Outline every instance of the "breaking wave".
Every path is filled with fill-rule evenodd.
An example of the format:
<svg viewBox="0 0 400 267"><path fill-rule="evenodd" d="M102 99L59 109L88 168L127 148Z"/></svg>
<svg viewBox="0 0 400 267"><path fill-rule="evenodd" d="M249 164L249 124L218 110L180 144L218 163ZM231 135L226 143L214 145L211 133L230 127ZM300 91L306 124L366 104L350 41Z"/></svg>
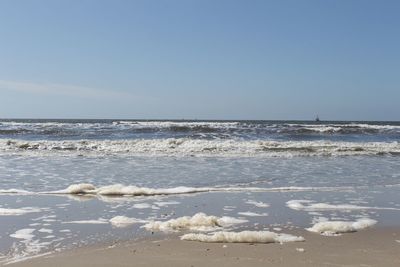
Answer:
<svg viewBox="0 0 400 267"><path fill-rule="evenodd" d="M0 139L0 153L30 153L28 152L52 153L56 152L63 153L72 153L83 154L87 153L110 154L146 155L155 156L224 156L245 157L254 156L277 157L312 156L340 156L363 155L400 155L400 145L397 141L393 142L362 142L364 143L350 142L318 141L273 141L251 140L207 140L184 138L169 138L167 139L107 140L76 140L54 141L47 140L37 141L8 140Z"/></svg>
<svg viewBox="0 0 400 267"><path fill-rule="evenodd" d="M360 135L376 135L395 136L399 137L400 131L400 124L397 122L388 123L380 122L352 122L332 122L316 123L308 122L266 121L124 121L102 120L75 120L61 120L51 121L41 120L0 121L0 137L26 136L36 138L40 138L44 136L49 138L56 137L75 138L79 136L87 136L92 138L111 136L118 138L126 138L135 135L148 134L152 136L157 136L161 135L169 137L173 137L177 135L181 136L202 138L239 136L245 138L250 136L254 137L259 136L274 136L278 135L289 136L306 136L311 135L315 136Z"/></svg>

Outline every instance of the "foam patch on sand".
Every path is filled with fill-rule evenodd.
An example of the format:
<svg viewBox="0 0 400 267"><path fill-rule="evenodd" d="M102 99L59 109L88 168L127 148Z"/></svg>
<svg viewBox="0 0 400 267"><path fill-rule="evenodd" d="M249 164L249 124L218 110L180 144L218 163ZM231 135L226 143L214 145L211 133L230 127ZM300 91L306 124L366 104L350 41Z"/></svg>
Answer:
<svg viewBox="0 0 400 267"><path fill-rule="evenodd" d="M210 234L197 234L193 233L189 234L186 234L181 237L181 240L207 242L216 243L214 242L229 243L274 243L297 242L306 240L300 236L292 236L294 235L276 233L268 231L250 231L234 232L220 231Z"/></svg>
<svg viewBox="0 0 400 267"><path fill-rule="evenodd" d="M153 221L148 223L144 225L144 228L151 231L162 231L166 232L183 230L206 231L211 231L223 227L228 227L233 225L247 222L247 220L243 220L230 217L225 217L209 216L203 213L198 213L191 217L189 216L184 216L179 218L173 219L166 221Z"/></svg>
<svg viewBox="0 0 400 267"><path fill-rule="evenodd" d="M378 222L372 219L367 218L363 218L356 221L329 221L319 222L315 224L310 228L307 228L306 230L328 236L334 236L343 233L355 232L361 230L365 229L374 225Z"/></svg>
<svg viewBox="0 0 400 267"><path fill-rule="evenodd" d="M109 220L110 223L115 227L121 228L129 226L133 224L142 223L146 223L147 221L134 218L132 218L124 216L116 216Z"/></svg>
<svg viewBox="0 0 400 267"><path fill-rule="evenodd" d="M4 208L0 208L0 216L17 216L26 214L30 213L34 213L41 212L41 209L37 208L29 207L24 207L26 208L12 209Z"/></svg>
<svg viewBox="0 0 400 267"><path fill-rule="evenodd" d="M340 204L318 203L313 202L315 201L307 200L291 200L286 202L286 205L290 208L296 210L302 210L312 212L330 210L346 211L355 210L365 210L369 209L382 210L400 210L396 208L384 207L376 207L360 206L349 204Z"/></svg>

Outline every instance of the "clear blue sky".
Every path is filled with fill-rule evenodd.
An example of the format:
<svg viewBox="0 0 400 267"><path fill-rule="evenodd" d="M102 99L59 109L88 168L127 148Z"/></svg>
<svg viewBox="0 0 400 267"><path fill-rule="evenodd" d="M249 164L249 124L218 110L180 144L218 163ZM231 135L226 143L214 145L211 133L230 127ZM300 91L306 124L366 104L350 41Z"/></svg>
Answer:
<svg viewBox="0 0 400 267"><path fill-rule="evenodd" d="M0 5L0 118L98 118L245 119L313 119L317 112L322 119L371 120L400 120L400 1L368 0L275 1L191 0L127 1L73 0L1 0Z"/></svg>

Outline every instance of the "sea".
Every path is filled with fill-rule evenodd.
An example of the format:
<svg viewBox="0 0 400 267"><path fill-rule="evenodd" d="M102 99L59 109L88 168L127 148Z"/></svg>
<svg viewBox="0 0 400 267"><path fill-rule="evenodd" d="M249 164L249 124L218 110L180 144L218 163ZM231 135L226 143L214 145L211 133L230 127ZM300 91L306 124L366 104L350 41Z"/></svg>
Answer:
<svg viewBox="0 0 400 267"><path fill-rule="evenodd" d="M79 247L142 239L156 235L165 238L200 231L207 233L216 229L228 231L271 231L283 233L309 228L317 223L330 221L351 222L366 218L375 222L374 227L400 226L400 122L361 121L211 121L189 120L76 120L2 119L0 123L0 266ZM215 218L213 226L196 222L198 227L189 227L195 214L199 218Z"/></svg>

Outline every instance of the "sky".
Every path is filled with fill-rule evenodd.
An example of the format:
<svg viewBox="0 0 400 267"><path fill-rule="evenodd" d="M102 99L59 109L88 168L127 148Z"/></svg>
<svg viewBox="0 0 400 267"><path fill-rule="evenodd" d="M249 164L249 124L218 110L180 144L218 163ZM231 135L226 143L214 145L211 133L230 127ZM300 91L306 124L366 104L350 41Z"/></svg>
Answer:
<svg viewBox="0 0 400 267"><path fill-rule="evenodd" d="M99 118L122 119L262 119L314 119L316 115L325 120L400 120L400 1L378 0L304 0L300 1L236 0L125 0L0 0L0 118Z"/></svg>

